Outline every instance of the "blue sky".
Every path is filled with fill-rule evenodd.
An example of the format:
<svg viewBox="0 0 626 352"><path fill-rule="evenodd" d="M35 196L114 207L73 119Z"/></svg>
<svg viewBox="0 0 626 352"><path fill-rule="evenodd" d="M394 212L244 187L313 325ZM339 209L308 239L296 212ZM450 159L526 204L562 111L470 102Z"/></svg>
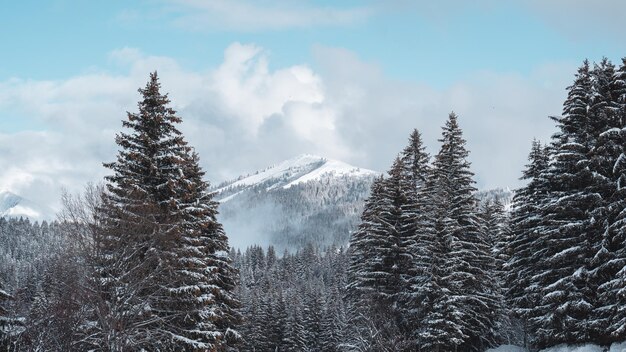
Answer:
<svg viewBox="0 0 626 352"><path fill-rule="evenodd" d="M5 155L0 176L0 187L36 197L44 189L51 189L49 203L61 187L73 189L104 174L98 163L115 155L113 137L126 110L133 110L137 90L152 69L163 73L162 82L186 122L189 140L198 147L211 180L220 181L290 157L289 152L319 153L380 171L386 169L414 126L423 131L431 153L436 152L439 129L449 110L458 111L468 139L479 187L515 187L531 138L547 139L552 131L547 115L559 114L565 87L571 82L576 67L585 57L595 61L606 55L617 64L626 51L623 35L626 25L621 16L626 10L622 1L545 0L467 1L347 1L207 0L111 1L28 0L5 3L0 14L0 142ZM224 142L243 149L224 151ZM279 146L290 143L289 151Z"/></svg>
<svg viewBox="0 0 626 352"><path fill-rule="evenodd" d="M462 1L444 1L442 6L405 2L344 1L341 7L334 7L336 2L264 1L255 2L279 9L283 6L301 11L316 8L350 11L363 8L363 14L345 21L298 26L286 25L273 28L262 25L250 28L233 24L220 28L220 24L201 26L186 26L180 22L199 10L183 1L86 1L54 0L44 1L27 0L6 3L0 15L3 50L0 78L60 79L95 70L113 70L107 61L107 54L112 50L125 47L139 48L148 54L173 57L193 69L220 62L223 50L234 41L255 43L272 52L273 66L312 62L311 47L318 44L349 49L359 55L363 60L376 63L392 77L442 86L450 84L459 77L480 69L528 73L537 63L566 61L579 62L586 58L596 59L603 55L616 59L622 56L624 45L618 37L603 32L604 28L593 22L580 22L590 27L581 31L592 33L582 35L550 24L551 18L542 16L539 9L515 1L489 2L473 6L463 5Z"/></svg>

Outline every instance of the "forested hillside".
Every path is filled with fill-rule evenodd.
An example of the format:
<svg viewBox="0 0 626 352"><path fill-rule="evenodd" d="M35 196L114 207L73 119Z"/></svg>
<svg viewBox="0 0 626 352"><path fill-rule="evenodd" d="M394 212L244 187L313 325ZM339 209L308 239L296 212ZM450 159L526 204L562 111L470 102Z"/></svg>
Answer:
<svg viewBox="0 0 626 352"><path fill-rule="evenodd" d="M382 175L307 155L308 163L286 163L214 188L205 180L198 155L177 128L183 121L170 106L168 95L163 94L155 71L141 92L137 113L128 113L115 140L119 148L115 161L103 164L110 172L102 186L88 186L82 195L65 195L58 221L40 223L18 218L0 218L0 348L7 351L403 351L474 352L511 350L552 351L571 345L584 345L586 350L619 349L626 335L626 58L618 68L607 60L594 64L585 61L576 74L560 116L552 117L557 129L549 141L529 141L528 165L519 174L525 185L513 192L503 189L478 192L462 126L467 122L453 111L444 123L436 154L428 154L418 128L409 133L407 146L389 161L389 171ZM234 249L229 242L227 229L244 232L263 243Z"/></svg>

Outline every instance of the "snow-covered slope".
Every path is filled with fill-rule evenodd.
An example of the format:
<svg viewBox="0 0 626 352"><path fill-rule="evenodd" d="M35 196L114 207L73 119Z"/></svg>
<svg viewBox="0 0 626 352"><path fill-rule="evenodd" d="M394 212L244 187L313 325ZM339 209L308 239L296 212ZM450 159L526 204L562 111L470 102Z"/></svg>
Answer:
<svg viewBox="0 0 626 352"><path fill-rule="evenodd" d="M333 177L366 178L370 178L380 173L371 170L359 168L340 161L324 158L319 156L304 154L282 162L276 165L249 175L241 177L236 180L223 183L213 190L217 193L217 199L223 202L227 201L244 190L257 187L263 185L267 191L274 189L281 188L286 189L296 185L312 181L318 181L324 178Z"/></svg>
<svg viewBox="0 0 626 352"><path fill-rule="evenodd" d="M539 352L626 352L626 342L621 343L615 343L610 346L610 348L603 347L596 345L591 344L579 345L561 345L542 350ZM507 345L505 346L501 346L497 348L488 350L485 352L527 352L527 350L521 347L515 346Z"/></svg>
<svg viewBox="0 0 626 352"><path fill-rule="evenodd" d="M216 194L216 200L221 201L219 219L223 224L232 245L241 248L255 244L276 246L278 250L287 249L292 250L303 247L308 242L318 245L346 245L351 231L355 228L373 180L379 173L347 164L343 162L312 155L301 155L260 171L217 186L213 190Z"/></svg>
<svg viewBox="0 0 626 352"><path fill-rule="evenodd" d="M381 173L350 165L343 162L312 155L300 155L263 170L223 183L212 189L216 194L215 199L221 203L218 218L222 222L232 245L241 249L251 245L275 245L279 251L285 248L291 250L303 247L308 242L321 246L330 245L345 246L349 239L350 234L358 225L365 200L368 196L372 182ZM477 192L476 197L480 202L498 199L508 208L512 194L507 188Z"/></svg>
<svg viewBox="0 0 626 352"><path fill-rule="evenodd" d="M55 218L55 214L53 210L45 206L33 202L9 191L0 192L0 217L25 217L35 221L52 220Z"/></svg>

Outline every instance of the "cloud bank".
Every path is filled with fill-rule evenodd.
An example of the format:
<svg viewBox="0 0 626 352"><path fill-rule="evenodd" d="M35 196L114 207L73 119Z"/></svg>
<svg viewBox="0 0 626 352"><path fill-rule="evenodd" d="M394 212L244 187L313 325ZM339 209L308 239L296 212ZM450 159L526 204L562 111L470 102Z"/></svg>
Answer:
<svg viewBox="0 0 626 352"><path fill-rule="evenodd" d="M425 84L402 82L390 79L374 64L363 61L350 51L320 46L313 48L316 71L306 64L270 69L267 53L257 45L234 43L225 50L222 64L199 71L188 70L171 58L150 56L131 48L118 49L110 54L110 63L125 73L114 74L103 71L56 81L40 81L13 79L0 83L0 118L27 119L41 126L40 130L0 134L0 188L10 190L32 200L55 207L62 187L78 192L86 182L100 180L108 172L100 164L114 159L117 148L113 139L128 111L136 111L137 88L144 86L150 71L158 70L164 92L169 92L174 107L183 119L181 130L199 153L208 179L214 183L262 168L301 153L319 154L371 169L386 170L396 154L405 146L411 128L421 129L430 153L437 153L440 128L451 110L457 113L471 152L471 158L480 188L516 186L533 136L546 140L553 130L547 115L559 115L567 86L573 78L575 64L559 63L537 67L529 77L513 73L485 71L472 74L443 89L436 89Z"/></svg>

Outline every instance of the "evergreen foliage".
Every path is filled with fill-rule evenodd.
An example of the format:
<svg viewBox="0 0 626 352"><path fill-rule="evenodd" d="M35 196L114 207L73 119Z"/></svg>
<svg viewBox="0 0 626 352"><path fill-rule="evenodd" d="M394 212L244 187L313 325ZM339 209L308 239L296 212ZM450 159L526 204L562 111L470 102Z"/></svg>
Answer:
<svg viewBox="0 0 626 352"><path fill-rule="evenodd" d="M536 306L539 299L539 294L537 288L529 285L534 274L533 268L535 263L532 258L536 249L534 245L538 235L537 228L541 220L540 209L548 190L548 185L543 176L549 162L549 150L537 140L533 140L532 147L528 158L529 162L520 179L528 181L526 185L515 192L510 217L510 240L505 248L509 258L505 264L505 283L507 300L511 304L513 312L521 319L524 330L524 346L528 346L528 336L529 332L528 321L530 317L530 310Z"/></svg>
<svg viewBox="0 0 626 352"><path fill-rule="evenodd" d="M116 162L105 164L114 174L105 178L108 182L103 205L99 210L102 239L99 258L102 262L100 275L105 294L106 310L102 330L109 346L113 349L187 350L202 351L226 350L239 335L232 329L238 320L237 301L233 295L236 274L227 255L228 243L221 226L215 218L217 205L208 191L208 184L202 180L203 173L198 164L197 155L193 154L176 126L182 121L169 106L169 98L159 92L160 85L155 71L144 89L139 90L143 97L139 104L139 114L129 113L123 124L131 133L119 133L115 142L121 147Z"/></svg>
<svg viewBox="0 0 626 352"><path fill-rule="evenodd" d="M451 113L443 131L442 148L430 168L418 131L412 132L409 145L394 163L388 177L376 180L365 206L361 224L351 239L350 252L349 289L356 306L365 306L369 309L353 312L354 323L366 332L374 330L378 336L387 336L384 345L393 346L395 350L479 351L496 344L495 323L502 311L502 297L496 276L495 263L489 240L479 219L471 172L466 159L468 155L456 115ZM371 340L368 347L375 349L377 341Z"/></svg>
<svg viewBox="0 0 626 352"><path fill-rule="evenodd" d="M115 162L104 164L112 171L103 190L94 187L84 203L63 199L70 214L53 223L31 223L28 219L0 219L0 349L10 351L349 351L399 351L478 352L500 343L522 343L531 350L558 345L592 343L605 346L626 339L626 58L618 68L605 59L595 65L584 62L569 89L562 116L553 118L558 129L547 145L534 140L522 178L526 184L517 190L510 207L492 194L477 194L468 160L469 153L456 115L451 113L443 129L440 149L431 162L417 129L411 133L407 147L396 158L386 176L376 177L347 250L337 246L336 237L321 233L302 243L312 229L305 225L293 252L278 256L274 247L251 246L244 251L232 249L217 216L217 205L196 154L176 127L182 122L161 90L155 72L141 93L138 114L130 113L115 141L121 146ZM298 186L299 195L311 199L297 211L325 203L334 191L344 201L355 200L345 212L359 210L366 180L332 186L322 181ZM292 189L274 193L275 201L289 201ZM346 214L317 214L318 219L335 219ZM352 220L343 219L340 232L352 226Z"/></svg>

